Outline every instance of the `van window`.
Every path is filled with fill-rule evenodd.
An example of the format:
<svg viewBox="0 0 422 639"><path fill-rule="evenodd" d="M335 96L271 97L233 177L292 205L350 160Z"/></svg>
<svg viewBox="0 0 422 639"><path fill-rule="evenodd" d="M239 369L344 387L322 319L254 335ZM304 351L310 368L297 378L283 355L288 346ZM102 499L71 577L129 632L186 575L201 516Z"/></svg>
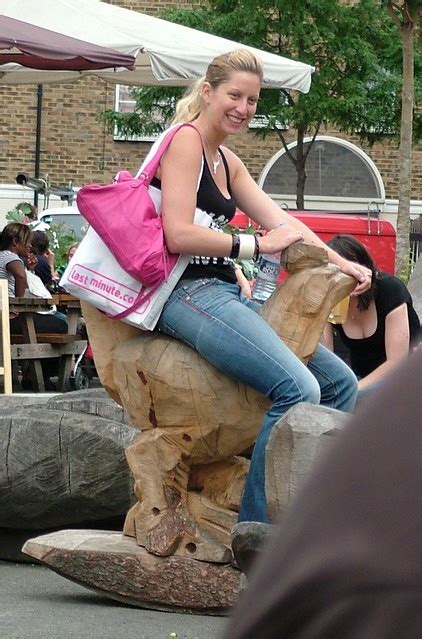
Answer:
<svg viewBox="0 0 422 639"><path fill-rule="evenodd" d="M84 227L86 226L86 222L82 216L78 214L73 213L65 214L45 214L40 217L40 220L50 225L64 225L74 231L76 235L77 240L81 240L84 234Z"/></svg>

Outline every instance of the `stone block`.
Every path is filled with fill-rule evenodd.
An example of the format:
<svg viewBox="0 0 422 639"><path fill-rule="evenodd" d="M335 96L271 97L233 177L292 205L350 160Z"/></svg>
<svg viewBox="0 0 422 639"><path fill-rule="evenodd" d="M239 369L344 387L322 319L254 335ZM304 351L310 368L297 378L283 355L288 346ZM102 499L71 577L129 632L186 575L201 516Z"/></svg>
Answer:
<svg viewBox="0 0 422 639"><path fill-rule="evenodd" d="M82 413L94 415L125 424L131 424L123 407L114 401L103 388L98 388L72 392L56 395L48 400L46 408L58 410L69 411L76 413Z"/></svg>
<svg viewBox="0 0 422 639"><path fill-rule="evenodd" d="M0 408L1 412L11 409L21 409L24 407L38 407L45 406L51 398L51 394L14 394L10 395L0 395Z"/></svg>
<svg viewBox="0 0 422 639"><path fill-rule="evenodd" d="M295 492L309 472L316 459L327 446L335 433L342 428L349 416L348 414L322 406L305 403L300 403L290 409L278 422L273 429L266 447L266 494L270 519L274 520L286 510Z"/></svg>
<svg viewBox="0 0 422 639"><path fill-rule="evenodd" d="M27 407L20 410L12 409L1 411L0 419L0 527L11 529L45 529L112 517L126 513L133 502L133 480L125 458L125 449L139 436L139 431L131 426L95 415L33 407Z"/></svg>

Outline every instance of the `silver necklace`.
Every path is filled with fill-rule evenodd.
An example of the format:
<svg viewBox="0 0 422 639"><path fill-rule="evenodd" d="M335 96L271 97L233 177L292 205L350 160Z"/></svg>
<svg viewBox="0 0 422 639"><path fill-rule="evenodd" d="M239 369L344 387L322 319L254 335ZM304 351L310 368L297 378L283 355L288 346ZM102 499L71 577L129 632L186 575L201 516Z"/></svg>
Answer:
<svg viewBox="0 0 422 639"><path fill-rule="evenodd" d="M212 159L213 169L213 174L215 175L219 166L220 166L221 160L221 155L219 151L217 151L216 158L217 159Z"/></svg>
<svg viewBox="0 0 422 639"><path fill-rule="evenodd" d="M213 175L215 175L220 165L221 161L221 154L218 148L214 156L212 156L211 150L207 139L206 138L202 133L202 137L205 143L205 147L208 154L211 158L212 164L212 169Z"/></svg>

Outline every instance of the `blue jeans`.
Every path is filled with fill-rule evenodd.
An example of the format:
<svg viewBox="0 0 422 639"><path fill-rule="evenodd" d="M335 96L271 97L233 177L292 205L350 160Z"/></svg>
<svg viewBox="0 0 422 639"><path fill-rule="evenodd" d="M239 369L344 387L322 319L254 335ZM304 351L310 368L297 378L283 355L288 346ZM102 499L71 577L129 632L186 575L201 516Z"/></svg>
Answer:
<svg viewBox="0 0 422 639"><path fill-rule="evenodd" d="M273 402L265 416L254 449L240 509L239 521L268 521L265 487L265 449L272 427L289 408L300 402L318 403L344 411L352 411L356 400L357 382L354 374L348 366L334 354L320 345L307 366L300 361L259 314L260 305L246 298L241 294L239 286L216 279L182 279L165 305L158 324L160 330L185 342L221 371L258 391Z"/></svg>

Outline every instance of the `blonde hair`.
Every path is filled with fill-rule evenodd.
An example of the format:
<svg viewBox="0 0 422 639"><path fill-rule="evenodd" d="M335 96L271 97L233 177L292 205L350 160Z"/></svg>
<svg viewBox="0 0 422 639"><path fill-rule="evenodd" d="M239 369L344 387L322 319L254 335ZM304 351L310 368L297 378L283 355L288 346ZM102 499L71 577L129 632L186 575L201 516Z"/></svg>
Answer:
<svg viewBox="0 0 422 639"><path fill-rule="evenodd" d="M245 72L257 75L262 83L263 77L263 70L262 65L258 58L251 52L247 49L239 49L220 55L213 59L207 69L206 75L197 80L177 103L175 115L173 119L172 124L184 122L191 122L197 118L202 110L203 104L201 94L204 83L208 82L214 89L224 82L228 81L231 75L236 72Z"/></svg>

